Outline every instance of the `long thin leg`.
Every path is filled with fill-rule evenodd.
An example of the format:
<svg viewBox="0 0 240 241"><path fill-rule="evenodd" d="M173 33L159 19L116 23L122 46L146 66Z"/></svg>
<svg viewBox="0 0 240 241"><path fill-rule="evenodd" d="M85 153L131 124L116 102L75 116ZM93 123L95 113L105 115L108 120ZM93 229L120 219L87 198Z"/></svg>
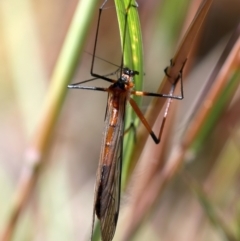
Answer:
<svg viewBox="0 0 240 241"><path fill-rule="evenodd" d="M90 73L93 77L102 79L112 83L116 82L115 81L107 77L108 75L103 76L93 72L94 67L95 57L97 45L98 36L100 23L102 11L104 6L108 0L105 0L101 7L99 9L99 13L97 27L95 39L94 43L93 56L91 66ZM121 59L120 72L121 74L124 66L123 61L123 57L125 46L126 35L127 29L127 23L128 11L131 6L134 7L138 7L138 5L139 4L135 3L137 5L131 4L131 0L130 0L129 5L126 10L125 17L125 21L123 37L123 45L122 54L123 52Z"/></svg>
<svg viewBox="0 0 240 241"><path fill-rule="evenodd" d="M93 77L102 79L112 83L115 82L115 81L111 79L106 76L104 76L97 74L93 72L95 57L96 52L97 42L99 30L100 22L102 11L104 6L107 1L108 0L105 0L101 7L99 9L99 13L97 27L95 39L94 44L93 54L91 66L90 73Z"/></svg>
<svg viewBox="0 0 240 241"><path fill-rule="evenodd" d="M177 96L173 95L177 82L173 84L172 85L171 90L169 94L165 94L149 92L139 91L131 91L131 94L138 96L145 96L160 97L174 99L182 100L184 98L182 84L182 77L180 77L180 81L181 85L180 91L181 95L179 96Z"/></svg>
<svg viewBox="0 0 240 241"><path fill-rule="evenodd" d="M72 84L68 85L68 88L80 88L78 87L73 87L76 86L89 82L93 81L100 78L96 77L94 78L93 78L79 82ZM119 71L119 67L117 70L113 72L106 75L104 76L109 76L117 74ZM117 81L113 80L112 80L113 83Z"/></svg>
<svg viewBox="0 0 240 241"><path fill-rule="evenodd" d="M182 100L183 98L183 94L181 91L181 96L177 96L169 94L162 94L149 92L139 91L131 91L131 94L138 96L145 96L160 97L174 99ZM175 86L174 87L175 89Z"/></svg>
<svg viewBox="0 0 240 241"><path fill-rule="evenodd" d="M135 101L131 98L129 98L129 102L132 107L139 118L148 131L155 143L158 144L161 140L161 138L166 120L167 116L171 103L172 99L176 99L180 100L184 98L183 92L183 88L182 77L183 69L187 60L188 59L186 59L183 64L178 76L172 85L169 94L163 94L147 92L139 91L131 91L131 94L139 96L146 96L161 97L168 98L167 105L164 114L163 118L158 135L156 135L152 129L141 111ZM179 80L180 80L180 88L181 96L174 96L173 94L176 86ZM166 67L165 72L165 73L170 79L171 77L172 76L168 76L167 69ZM172 60L171 62L171 66L173 66Z"/></svg>
<svg viewBox="0 0 240 241"><path fill-rule="evenodd" d="M96 55L95 54L95 58L101 60L106 63L110 64L118 68L119 69L120 69L119 65L115 64L112 62L100 57ZM84 53L89 54L87 55L93 56L93 54L85 50L84 49Z"/></svg>
<svg viewBox="0 0 240 241"><path fill-rule="evenodd" d="M128 11L130 6L131 0L130 1L129 6L127 7L125 15L124 31L123 35L122 50L121 65L121 72L122 74L122 70L124 66L124 57L125 47L126 37L127 29L127 25Z"/></svg>
<svg viewBox="0 0 240 241"><path fill-rule="evenodd" d="M172 85L172 86L171 90L169 94L165 94L149 92L139 91L131 91L131 94L138 96L146 96L159 97L175 99L182 100L184 98L183 87L183 83L182 79L183 69L187 60L188 59L186 59L180 71L178 76ZM175 88L178 82L179 80L180 82L180 96L177 96L173 95ZM167 77L171 78L171 76L168 76L167 69L169 68L167 68L164 70ZM171 62L171 66L173 66L172 61Z"/></svg>
<svg viewBox="0 0 240 241"><path fill-rule="evenodd" d="M163 131L167 116L170 106L172 100L173 99L169 97L168 102L167 100L167 105L165 110L162 122L160 128L159 133L157 136L152 129L141 111L135 101L131 98L130 97L129 102L132 107L139 118L140 120L146 128L154 141L157 145L161 140L161 138ZM170 96L173 94L174 90L173 86L170 91L169 96ZM158 97L162 97L164 96L160 96Z"/></svg>
<svg viewBox="0 0 240 241"><path fill-rule="evenodd" d="M73 89L81 89L88 90L99 91L108 92L109 90L108 88L96 87L88 86L76 85L72 84L74 85L68 85L68 88Z"/></svg>

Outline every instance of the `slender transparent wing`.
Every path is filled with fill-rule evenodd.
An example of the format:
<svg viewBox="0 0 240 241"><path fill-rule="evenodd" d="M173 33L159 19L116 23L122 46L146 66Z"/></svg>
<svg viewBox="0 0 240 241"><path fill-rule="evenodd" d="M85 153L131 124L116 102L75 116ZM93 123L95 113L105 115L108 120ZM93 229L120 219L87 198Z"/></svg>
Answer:
<svg viewBox="0 0 240 241"><path fill-rule="evenodd" d="M113 181L110 185L109 191L111 191L107 194L108 198L106 211L104 214L100 219L100 223L101 229L102 240L106 241L110 241L113 237L116 229L118 219L120 202L121 181L121 177L122 155L122 134L120 137L116 158L116 161L114 161L114 166L111 168L114 168Z"/></svg>
<svg viewBox="0 0 240 241"><path fill-rule="evenodd" d="M95 189L94 210L93 221L94 223L95 213L100 221L100 223L102 240L107 241L112 239L114 235L118 218L120 198L121 169L122 161L122 147L124 124L124 116L126 99L125 95L121 96L116 103L116 99L113 97L112 93L109 93L108 104L105 121L105 128L101 152L97 174L97 177Z"/></svg>

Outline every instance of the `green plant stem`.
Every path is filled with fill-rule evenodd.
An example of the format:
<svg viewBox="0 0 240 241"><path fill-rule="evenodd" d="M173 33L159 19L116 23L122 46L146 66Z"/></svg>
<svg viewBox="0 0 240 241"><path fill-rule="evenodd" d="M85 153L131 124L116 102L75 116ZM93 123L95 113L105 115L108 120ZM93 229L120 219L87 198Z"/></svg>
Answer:
<svg viewBox="0 0 240 241"><path fill-rule="evenodd" d="M143 48L141 30L140 22L138 13L138 9L136 5L135 1L123 0L115 0L116 10L118 18L121 40L122 46L124 42L123 52L123 58L124 66L128 67L134 70L139 71L140 74L134 77L135 90L142 90L143 82ZM122 187L125 188L129 173L129 169L131 160L132 152L134 148L135 139L134 138L134 132L130 131L124 138L123 153L123 158L124 162L122 170ZM126 130L133 122L135 127L138 125L139 121L131 107L127 106L126 112L125 125ZM140 104L140 98L134 98L138 105ZM127 12L127 24L125 27L125 18ZM127 29L124 28L127 27Z"/></svg>

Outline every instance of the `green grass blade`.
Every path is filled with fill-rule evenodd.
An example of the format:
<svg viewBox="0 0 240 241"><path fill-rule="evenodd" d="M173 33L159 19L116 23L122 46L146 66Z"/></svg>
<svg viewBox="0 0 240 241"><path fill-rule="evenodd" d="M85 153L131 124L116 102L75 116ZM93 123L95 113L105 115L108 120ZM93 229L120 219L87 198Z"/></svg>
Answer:
<svg viewBox="0 0 240 241"><path fill-rule="evenodd" d="M131 69L139 71L139 75L134 77L135 88L138 90L142 90L143 80L143 48L141 30L139 17L138 13L138 9L136 5L135 1L123 0L115 0L116 8L118 19L121 39L121 43L125 42L123 59L124 61L124 66L128 67ZM134 134L131 130L124 138L123 157L124 163L122 173L122 186L125 187L128 173L128 169L130 164L130 160L131 154L133 150L134 144ZM131 107L128 106L126 111L125 126L127 129L130 125L133 121L136 127L138 125L139 121ZM125 32L125 16L126 10L128 15L127 18L127 28ZM136 97L135 101L140 105L140 99ZM126 33L126 36L123 34ZM122 39L125 38L125 40Z"/></svg>

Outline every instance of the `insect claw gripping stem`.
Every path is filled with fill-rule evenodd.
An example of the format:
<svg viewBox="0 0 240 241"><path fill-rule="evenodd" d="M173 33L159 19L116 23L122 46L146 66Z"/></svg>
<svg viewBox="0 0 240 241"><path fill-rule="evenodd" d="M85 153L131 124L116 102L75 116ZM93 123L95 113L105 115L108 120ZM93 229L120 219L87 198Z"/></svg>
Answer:
<svg viewBox="0 0 240 241"><path fill-rule="evenodd" d="M180 88L181 96L176 97L175 99L183 100L182 99L184 98L183 89L183 70L185 65L187 61L187 57L184 61L182 66L179 72L177 77L175 79L173 83L170 81L175 78L168 74L169 67L170 68L175 66L175 62L174 64L173 59L170 60L170 66L169 66L164 69L165 75L170 79L168 80L175 86L178 82L180 78Z"/></svg>
<svg viewBox="0 0 240 241"><path fill-rule="evenodd" d="M169 66L164 69L165 75L170 78L172 77L167 73L167 72L170 67L172 67L174 66L173 60L171 58L170 62L170 66L169 68Z"/></svg>
<svg viewBox="0 0 240 241"><path fill-rule="evenodd" d="M128 133L130 130L131 132L131 128L133 130L134 138L134 142L136 143L137 142L136 127L133 121L132 120L128 128L125 129L124 134L124 135Z"/></svg>
<svg viewBox="0 0 240 241"><path fill-rule="evenodd" d="M180 89L181 93L182 99L184 98L183 85L183 76L182 78L183 73L183 69L187 61L187 58L186 58L181 69L179 73L180 83L180 87L181 91Z"/></svg>

